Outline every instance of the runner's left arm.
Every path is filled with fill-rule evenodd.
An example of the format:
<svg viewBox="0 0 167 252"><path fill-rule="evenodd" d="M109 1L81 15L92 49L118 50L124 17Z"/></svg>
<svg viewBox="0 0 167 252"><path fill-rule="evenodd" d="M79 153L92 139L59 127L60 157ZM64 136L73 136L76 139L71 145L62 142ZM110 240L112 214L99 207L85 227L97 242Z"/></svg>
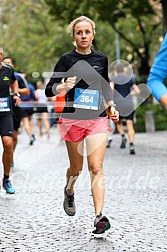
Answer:
<svg viewBox="0 0 167 252"><path fill-rule="evenodd" d="M15 101L15 106L18 106L20 104L21 100L19 96L18 95L18 83L16 79L12 68L11 79L11 83L10 88L11 88L14 95L13 94L13 98Z"/></svg>

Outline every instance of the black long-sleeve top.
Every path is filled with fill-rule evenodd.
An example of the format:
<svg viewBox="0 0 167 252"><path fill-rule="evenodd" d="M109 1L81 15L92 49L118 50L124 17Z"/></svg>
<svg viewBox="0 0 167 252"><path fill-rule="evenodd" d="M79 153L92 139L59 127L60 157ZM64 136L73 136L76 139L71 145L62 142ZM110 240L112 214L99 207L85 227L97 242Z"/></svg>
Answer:
<svg viewBox="0 0 167 252"><path fill-rule="evenodd" d="M77 77L75 86L67 92L66 97L66 106L63 111L62 117L66 118L79 119L93 119L106 116L104 105L104 99L106 103L112 100L112 91L109 84L108 73L108 59L103 53L97 52L93 50L90 54L86 55L80 54L73 50L62 55L57 63L54 68L54 72L47 85L45 91L46 96L50 97L54 96L58 94L56 91L56 86L60 84L62 78L66 78L75 76ZM74 106L74 101L76 98L76 89L85 90L88 92L92 92L96 90L99 94L98 101L98 109L93 109L79 108Z"/></svg>

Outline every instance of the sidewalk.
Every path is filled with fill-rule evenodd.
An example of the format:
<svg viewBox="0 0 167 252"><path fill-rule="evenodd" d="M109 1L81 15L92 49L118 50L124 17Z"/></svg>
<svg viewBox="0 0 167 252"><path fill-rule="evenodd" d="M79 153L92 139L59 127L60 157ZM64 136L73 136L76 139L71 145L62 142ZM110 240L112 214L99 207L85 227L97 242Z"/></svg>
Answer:
<svg viewBox="0 0 167 252"><path fill-rule="evenodd" d="M65 214L62 206L63 198L63 191L65 183L65 171L68 166L68 162L66 150L64 142L60 140L57 129L52 127L51 132L51 137L48 141L46 137L36 140L33 146L28 146L28 138L24 132L19 135L19 143L16 150L15 157L15 167L11 172L12 182L16 189L16 195L6 195L2 190L0 194L0 213L1 219L0 226L1 230L0 243L0 252L34 252L38 251L47 252L55 251L64 252L85 252L89 251L120 252L126 251L137 252L162 252L167 251L167 218L166 214L167 210L167 131L151 133L137 133L135 139L136 155L129 155L129 149L119 149L120 141L120 135L114 134L112 139L111 148L106 150L104 165L104 170L106 189L104 212L111 220L111 229L103 235L97 238L92 235L94 217L92 197L90 191L90 182L85 161L83 172L77 182L76 187L76 199L77 213L75 217L70 217Z"/></svg>

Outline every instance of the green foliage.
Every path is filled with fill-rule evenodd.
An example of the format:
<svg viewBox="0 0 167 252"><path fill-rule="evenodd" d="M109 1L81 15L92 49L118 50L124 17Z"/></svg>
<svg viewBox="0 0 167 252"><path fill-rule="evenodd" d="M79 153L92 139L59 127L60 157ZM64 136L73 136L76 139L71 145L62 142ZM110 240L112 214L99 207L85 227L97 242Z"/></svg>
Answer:
<svg viewBox="0 0 167 252"><path fill-rule="evenodd" d="M43 72L48 71L52 71L54 66L61 54L73 48L72 43L72 39L65 32L69 22L80 15L87 15L95 21L97 34L95 41L95 49L102 51L107 54L110 63L116 59L115 38L115 31L119 31L121 54L121 58L130 62L136 70L136 74L147 77L149 66L149 62L152 63L154 57L159 47L160 43L159 38L162 33L160 24L161 22L160 12L157 8L152 6L149 1L145 0L79 0L75 1L67 0L1 0L0 13L0 44L4 47L5 56L12 56L16 61L15 67L17 71L25 72L29 77L34 72L39 72L41 77ZM158 3L158 0L153 2Z"/></svg>
<svg viewBox="0 0 167 252"><path fill-rule="evenodd" d="M155 38L156 43L159 45L160 43L157 39L157 34L162 35L162 31L160 26L161 20L161 13L160 9L156 8L159 4L159 0L155 1L154 6L149 0L139 0L141 1L127 0L86 0L71 2L71 0L46 0L46 2L50 7L50 14L52 14L56 20L61 19L68 23L79 15L86 15L93 19L95 22L100 21L104 23L109 25L113 30L118 32L120 37L121 43L121 58L127 60L134 65L136 65L139 75L149 75L150 66L149 65L151 56L150 49L152 42ZM99 48L99 44L97 47Z"/></svg>
<svg viewBox="0 0 167 252"><path fill-rule="evenodd" d="M15 69L18 71L25 72L32 79L32 72L39 72L41 78L43 72L47 71L52 71L55 64L59 58L60 54L64 53L64 48L70 48L71 46L68 38L65 34L65 29L63 25L58 21L53 21L51 16L48 15L48 7L44 0L17 0L19 1L11 0L3 0L1 8L2 8L0 15L1 19L0 20L0 33L2 34L0 43L4 49L4 56L10 56L16 60ZM7 16L6 13L10 13Z"/></svg>
<svg viewBox="0 0 167 252"><path fill-rule="evenodd" d="M136 132L145 132L145 112L149 110L153 111L154 118L155 122L155 128L157 131L160 130L167 130L167 111L159 104L147 104L145 103L143 104L137 108L135 113L136 115L136 121L135 128Z"/></svg>

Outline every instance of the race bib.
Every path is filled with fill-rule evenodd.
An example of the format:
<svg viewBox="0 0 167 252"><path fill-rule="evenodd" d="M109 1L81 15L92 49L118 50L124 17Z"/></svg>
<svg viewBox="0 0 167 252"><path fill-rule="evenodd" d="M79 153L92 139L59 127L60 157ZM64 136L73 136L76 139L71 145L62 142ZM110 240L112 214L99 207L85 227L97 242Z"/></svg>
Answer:
<svg viewBox="0 0 167 252"><path fill-rule="evenodd" d="M0 98L0 112L3 112L10 111L9 101L9 97L4 97L6 98Z"/></svg>
<svg viewBox="0 0 167 252"><path fill-rule="evenodd" d="M99 106L99 91L97 90L88 89L76 88L75 91L74 96L74 100L73 107L78 108L89 109L94 110L98 110Z"/></svg>

